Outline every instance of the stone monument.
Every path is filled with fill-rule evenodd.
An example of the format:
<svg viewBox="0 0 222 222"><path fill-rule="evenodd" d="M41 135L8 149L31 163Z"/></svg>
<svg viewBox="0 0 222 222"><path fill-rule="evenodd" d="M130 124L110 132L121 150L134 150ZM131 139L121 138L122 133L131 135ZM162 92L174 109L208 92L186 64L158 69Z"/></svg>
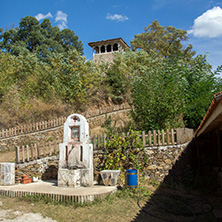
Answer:
<svg viewBox="0 0 222 222"><path fill-rule="evenodd" d="M0 185L6 185L4 186L10 185L14 185L15 183L15 163L0 163Z"/></svg>
<svg viewBox="0 0 222 222"><path fill-rule="evenodd" d="M85 117L81 115L77 114L73 114L69 116L64 124L64 128L63 143L59 144L59 159L58 182L58 186L63 187L72 187L89 186L93 186L93 146L90 142L89 135L89 125Z"/></svg>

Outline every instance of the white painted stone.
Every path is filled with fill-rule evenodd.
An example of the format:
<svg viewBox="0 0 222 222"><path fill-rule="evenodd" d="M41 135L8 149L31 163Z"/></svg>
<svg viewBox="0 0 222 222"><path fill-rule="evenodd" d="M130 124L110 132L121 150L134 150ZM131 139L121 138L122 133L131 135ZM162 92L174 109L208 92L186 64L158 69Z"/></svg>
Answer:
<svg viewBox="0 0 222 222"><path fill-rule="evenodd" d="M58 182L58 186L69 186L73 187L84 186L93 186L93 146L89 140L89 125L85 117L81 115L77 114L71 114L67 119L64 125L64 129L63 142L59 144L59 152L60 150L59 159Z"/></svg>

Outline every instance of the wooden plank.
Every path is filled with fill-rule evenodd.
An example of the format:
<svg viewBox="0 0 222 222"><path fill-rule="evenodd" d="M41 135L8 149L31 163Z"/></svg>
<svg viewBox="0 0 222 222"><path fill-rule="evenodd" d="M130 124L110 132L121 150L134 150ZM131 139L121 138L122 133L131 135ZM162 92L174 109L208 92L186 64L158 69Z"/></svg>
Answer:
<svg viewBox="0 0 222 222"><path fill-rule="evenodd" d="M153 133L154 146L158 145L157 144L157 141L156 138L157 140L156 135L156 130L154 130Z"/></svg>
<svg viewBox="0 0 222 222"><path fill-rule="evenodd" d="M172 145L176 144L175 143L174 138L174 129L171 129L171 137Z"/></svg>
<svg viewBox="0 0 222 222"><path fill-rule="evenodd" d="M166 133L167 135L167 145L170 145L170 135L169 130L168 128Z"/></svg>
<svg viewBox="0 0 222 222"><path fill-rule="evenodd" d="M24 146L24 144L22 147L22 161L24 164L25 160L25 156Z"/></svg>
<svg viewBox="0 0 222 222"><path fill-rule="evenodd" d="M12 130L13 129L9 128L9 136L12 136Z"/></svg>
<svg viewBox="0 0 222 222"><path fill-rule="evenodd" d="M32 161L34 158L34 148L32 143L30 146L31 156Z"/></svg>
<svg viewBox="0 0 222 222"><path fill-rule="evenodd" d="M160 140L161 134L159 129L157 132L158 141L158 145L161 145L161 138Z"/></svg>
<svg viewBox="0 0 222 222"><path fill-rule="evenodd" d="M149 144L151 147L152 145L152 137L150 129L148 132Z"/></svg>
<svg viewBox="0 0 222 222"><path fill-rule="evenodd" d="M6 129L6 137L8 137L8 129Z"/></svg>
<svg viewBox="0 0 222 222"><path fill-rule="evenodd" d="M16 162L17 164L20 163L20 147L18 146L14 149L16 149Z"/></svg>
<svg viewBox="0 0 222 222"><path fill-rule="evenodd" d="M27 158L28 163L29 161L29 145L26 145Z"/></svg>
<svg viewBox="0 0 222 222"><path fill-rule="evenodd" d="M165 133L163 129L162 132L162 145L165 145Z"/></svg>
<svg viewBox="0 0 222 222"><path fill-rule="evenodd" d="M142 136L143 146L146 146L146 140L145 135L145 131L142 131Z"/></svg>
<svg viewBox="0 0 222 222"><path fill-rule="evenodd" d="M38 121L35 125L35 130L38 131L39 130L39 126Z"/></svg>

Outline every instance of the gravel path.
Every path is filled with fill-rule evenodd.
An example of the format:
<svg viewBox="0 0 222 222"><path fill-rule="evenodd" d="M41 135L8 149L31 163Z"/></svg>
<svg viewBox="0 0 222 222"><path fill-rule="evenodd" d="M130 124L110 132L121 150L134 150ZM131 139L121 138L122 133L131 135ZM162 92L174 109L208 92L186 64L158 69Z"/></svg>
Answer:
<svg viewBox="0 0 222 222"><path fill-rule="evenodd" d="M41 214L37 213L23 213L20 211L4 210L0 210L0 222L34 222L56 222L56 221L49 218L48 217L44 218L43 218Z"/></svg>

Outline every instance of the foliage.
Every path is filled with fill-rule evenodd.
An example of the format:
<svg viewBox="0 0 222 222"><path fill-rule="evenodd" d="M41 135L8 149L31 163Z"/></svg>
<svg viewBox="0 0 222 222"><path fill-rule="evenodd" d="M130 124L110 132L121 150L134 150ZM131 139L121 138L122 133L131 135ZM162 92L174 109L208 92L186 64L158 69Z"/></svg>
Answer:
<svg viewBox="0 0 222 222"><path fill-rule="evenodd" d="M124 136L114 135L108 139L108 140L105 147L105 169L112 169L116 170L118 169L122 171L124 173L126 169L135 168L142 171L144 168L144 166L147 162L147 157L142 143L139 137L139 133L135 131L132 130L131 129L127 135L128 136Z"/></svg>
<svg viewBox="0 0 222 222"><path fill-rule="evenodd" d="M190 43L187 47L183 47L182 42L182 41L186 41L188 38L186 34L188 33L184 30L174 28L176 27L169 26L165 27L160 25L158 21L156 20L146 27L145 28L143 33L135 35L134 39L131 41L131 45L133 49L141 49L145 50L148 54L152 54L154 50L154 52L158 54L158 56L160 56L166 58L181 58L186 61L191 59L195 53L192 49L192 45Z"/></svg>
<svg viewBox="0 0 222 222"><path fill-rule="evenodd" d="M27 16L22 18L20 22L18 27L7 30L1 33L0 38L2 40L0 43L0 49L8 52L13 55L26 55L31 52L35 54L39 58L43 61L49 62L49 59L52 57L53 53L67 55L68 51L77 50L82 56L83 52L83 45L73 31L69 29L64 29L60 31L58 27L53 27L49 19L44 19L41 24L35 17Z"/></svg>
<svg viewBox="0 0 222 222"><path fill-rule="evenodd" d="M41 61L33 54L15 56L5 52L0 52L0 92L1 114L6 113L5 115L11 115L14 117L10 121L15 120L17 116L21 122L23 122L31 118L35 118L31 121L38 121L37 119L44 113L44 117L39 120L49 119L49 117L53 113L49 112L49 108L55 107L59 112L59 108L65 104L68 109L70 105L80 109L84 109L84 105L89 101L92 101L100 88L103 74L91 61L87 61L75 51L69 51L66 56L59 54L52 54L53 57L50 60L50 64ZM33 110L36 106L37 110ZM5 120L3 117L1 122Z"/></svg>
<svg viewBox="0 0 222 222"><path fill-rule="evenodd" d="M199 55L186 62L182 59L178 58L165 58L158 56L155 52L151 55L146 53L143 49L139 51L129 51L123 54L116 55L114 62L109 68L108 72L112 72L119 69L119 71L114 73L120 80L124 78L124 84L120 85L128 95L130 92L129 102L132 107L131 113L134 120L134 125L136 129L143 130L171 128L183 127L185 125L188 127L196 129L197 128L206 112L214 94L221 89L222 83L221 79L216 76L220 71L218 68L217 73L212 73L206 56Z"/></svg>
<svg viewBox="0 0 222 222"><path fill-rule="evenodd" d="M191 60L189 64L184 64L184 70L181 76L181 83L183 87L185 103L184 118L186 125L193 129L197 129L207 110L212 100L213 96L219 89L221 90L218 80L215 75L215 74L211 72L211 67L207 61L206 56L199 55Z"/></svg>
<svg viewBox="0 0 222 222"><path fill-rule="evenodd" d="M111 122L112 120L110 116L108 119L107 117L103 125L101 126L106 129L107 140L105 146L105 169L121 170L119 171L123 172L127 169L134 168L139 170L143 173L144 167L148 161L143 144L139 136L139 132L135 131L134 131L130 128L128 132L125 135L124 133L121 135L117 135L116 132L115 126L113 127L111 126Z"/></svg>

